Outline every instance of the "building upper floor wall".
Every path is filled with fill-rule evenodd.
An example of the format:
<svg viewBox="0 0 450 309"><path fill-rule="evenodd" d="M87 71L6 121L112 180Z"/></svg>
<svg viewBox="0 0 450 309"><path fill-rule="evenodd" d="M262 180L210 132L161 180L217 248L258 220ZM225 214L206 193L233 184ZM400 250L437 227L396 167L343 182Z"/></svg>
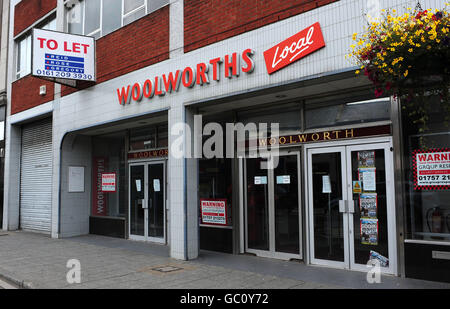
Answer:
<svg viewBox="0 0 450 309"><path fill-rule="evenodd" d="M88 96L98 89L104 89L101 84L113 80L108 85L109 89L102 98L113 110L118 108L117 90L123 87L132 86L137 82L143 83L148 79L153 79L181 71L190 66L196 70L198 64L204 64L209 70L210 83L190 89L183 89L173 94L157 98L153 101L160 101L159 107L169 107L170 98L182 95L185 102L194 102L216 97L225 96L255 89L285 84L293 81L352 69L356 65L344 57L349 53L353 33L362 32L367 22L367 13L379 12L383 9L396 9L400 11L416 5L417 1L407 0L389 0L362 1L358 0L320 1L307 0L303 1L256 1L252 0L226 1L229 6L224 6L225 1L208 0L200 1L170 0L170 4L148 13L148 1L134 1L143 4L148 14L126 25L123 4L121 14L116 26L120 24L119 28L110 32L102 25L92 31L101 31L97 43L97 83L88 94L83 94L86 90L81 91L63 86L60 95L67 97L75 95L79 98ZM324 37L325 47L277 72L268 75L263 52L316 23L319 23ZM239 77L224 78L223 73L220 81L213 80L213 60L220 58L222 71L226 55L232 59L234 52L241 56L245 49L254 49L255 69L252 74L243 74ZM20 95L13 95L12 105L17 105L12 111L20 111L41 104L42 100L36 87L28 99L34 103L24 103ZM170 55L172 48L170 38L175 35L181 36L184 46L181 53L171 59ZM57 19L63 19L64 31L68 29L67 16L70 12L66 2L59 3ZM445 4L445 0L423 0L422 8L442 8ZM38 85L30 80L13 86L13 91L22 92ZM182 33L174 33L170 31L174 21L183 22ZM176 2L185 6L179 15L172 15L171 7ZM79 20L83 33L87 34L85 19L89 16L84 9L83 18ZM26 4L31 0L22 0L16 7ZM152 109L150 105L138 110ZM136 12L143 9L136 5ZM102 5L106 0L97 0ZM130 110L135 107L125 107Z"/></svg>

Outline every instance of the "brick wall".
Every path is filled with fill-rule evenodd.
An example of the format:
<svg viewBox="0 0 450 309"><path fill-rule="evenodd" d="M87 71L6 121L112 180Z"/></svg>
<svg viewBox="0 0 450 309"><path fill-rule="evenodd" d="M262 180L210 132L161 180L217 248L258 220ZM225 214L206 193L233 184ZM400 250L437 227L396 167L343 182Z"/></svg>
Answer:
<svg viewBox="0 0 450 309"><path fill-rule="evenodd" d="M169 58L169 6L166 6L108 35L97 40L96 50L97 64L97 84L131 72L167 59ZM62 86L62 96L78 91L73 88ZM81 88L90 86L85 83Z"/></svg>
<svg viewBox="0 0 450 309"><path fill-rule="evenodd" d="M188 52L214 43L258 28L316 8L339 0L229 0L225 1L219 0L184 0L184 51Z"/></svg>
<svg viewBox="0 0 450 309"><path fill-rule="evenodd" d="M54 83L41 79L36 78L29 75L16 81L12 84L11 99L11 114L15 114L37 106L53 100L54 98ZM45 85L47 89L45 96L39 95L39 90L41 85Z"/></svg>
<svg viewBox="0 0 450 309"><path fill-rule="evenodd" d="M56 8L57 4L57 0L22 0L15 6L14 19L14 36L20 33L28 27L51 11Z"/></svg>

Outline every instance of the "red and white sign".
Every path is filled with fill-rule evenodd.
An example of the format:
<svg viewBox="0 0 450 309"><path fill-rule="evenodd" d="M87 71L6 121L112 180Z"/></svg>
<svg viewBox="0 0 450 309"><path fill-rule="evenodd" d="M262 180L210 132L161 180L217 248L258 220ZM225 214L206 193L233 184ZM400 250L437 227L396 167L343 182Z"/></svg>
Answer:
<svg viewBox="0 0 450 309"><path fill-rule="evenodd" d="M415 190L427 190L450 189L450 149L444 149L417 150L413 152L413 160L414 182Z"/></svg>
<svg viewBox="0 0 450 309"><path fill-rule="evenodd" d="M298 33L275 46L264 52L264 56L268 73L271 74L287 66L324 47L325 47L325 43L319 22L303 30Z"/></svg>
<svg viewBox="0 0 450 309"><path fill-rule="evenodd" d="M107 167L108 163L108 159L105 157L93 157L93 178L92 185L93 183L92 202L92 216L107 216L108 211L107 206L108 205L107 200L107 195L102 190L102 175L105 171Z"/></svg>
<svg viewBox="0 0 450 309"><path fill-rule="evenodd" d="M103 173L102 176L102 192L116 192L116 173Z"/></svg>
<svg viewBox="0 0 450 309"><path fill-rule="evenodd" d="M226 199L200 199L201 208L201 212L202 224L216 225L220 225L227 226L227 210L226 212L227 203Z"/></svg>
<svg viewBox="0 0 450 309"><path fill-rule="evenodd" d="M32 74L35 76L53 79L65 79L91 81L96 81L95 50L95 39L92 37L68 34L67 33L38 29L33 29Z"/></svg>

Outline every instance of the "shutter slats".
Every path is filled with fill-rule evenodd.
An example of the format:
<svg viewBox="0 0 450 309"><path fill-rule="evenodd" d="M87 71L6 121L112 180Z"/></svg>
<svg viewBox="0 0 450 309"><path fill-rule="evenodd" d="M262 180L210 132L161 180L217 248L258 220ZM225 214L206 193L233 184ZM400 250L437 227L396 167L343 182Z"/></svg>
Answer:
<svg viewBox="0 0 450 309"><path fill-rule="evenodd" d="M51 118L47 120L23 126L22 131L21 177L20 204L21 228L25 230L33 230L51 233L51 207L52 185L52 125Z"/></svg>

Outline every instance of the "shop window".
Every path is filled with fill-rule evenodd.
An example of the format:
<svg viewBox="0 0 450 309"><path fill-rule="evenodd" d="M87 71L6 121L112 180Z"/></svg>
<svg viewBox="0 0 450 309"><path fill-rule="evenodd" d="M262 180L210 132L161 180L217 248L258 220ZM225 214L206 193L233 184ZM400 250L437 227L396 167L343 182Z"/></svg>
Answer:
<svg viewBox="0 0 450 309"><path fill-rule="evenodd" d="M404 160L404 170L407 218L407 239L450 242L450 130L445 118L446 112L441 108L439 97L429 98L428 110L429 118L427 125L429 129L421 133L419 128L405 111L403 113L403 122Z"/></svg>
<svg viewBox="0 0 450 309"><path fill-rule="evenodd" d="M92 36L97 39L110 33L168 4L169 0L90 0L88 1L66 1L66 9L67 29L69 33L83 35Z"/></svg>
<svg viewBox="0 0 450 309"><path fill-rule="evenodd" d="M16 79L19 79L31 73L32 45L32 41L31 32L20 38L16 43ZM56 19L52 18L54 19L44 23L40 28L46 30L56 30Z"/></svg>
<svg viewBox="0 0 450 309"><path fill-rule="evenodd" d="M250 123L254 123L258 126L262 123L267 123L268 133L270 135L271 123L278 123L280 132L296 132L302 130L301 121L301 109L299 103L295 103L284 106L278 106L276 109L272 108L253 110L238 112L238 121L246 125Z"/></svg>
<svg viewBox="0 0 450 309"><path fill-rule="evenodd" d="M373 100L335 104L336 102L328 104L321 104L321 106L307 106L305 110L305 117L306 129L311 129L327 127L332 127L353 124L390 120L390 98L382 98Z"/></svg>
<svg viewBox="0 0 450 309"><path fill-rule="evenodd" d="M92 142L93 147L92 168L93 185L92 188L92 205L91 216L98 217L126 217L127 207L128 204L127 199L126 185L127 183L125 167L125 132L117 133L93 137ZM113 179L115 182L115 191L110 187L104 191L102 187L102 174L114 174Z"/></svg>
<svg viewBox="0 0 450 309"><path fill-rule="evenodd" d="M130 135L130 151L143 150L163 148L168 148L168 125L161 125L159 126L155 126L131 130Z"/></svg>
<svg viewBox="0 0 450 309"><path fill-rule="evenodd" d="M232 188L233 184L232 173L232 159L205 159L199 161L199 221L201 225L200 230L200 245L201 249L232 253Z"/></svg>

